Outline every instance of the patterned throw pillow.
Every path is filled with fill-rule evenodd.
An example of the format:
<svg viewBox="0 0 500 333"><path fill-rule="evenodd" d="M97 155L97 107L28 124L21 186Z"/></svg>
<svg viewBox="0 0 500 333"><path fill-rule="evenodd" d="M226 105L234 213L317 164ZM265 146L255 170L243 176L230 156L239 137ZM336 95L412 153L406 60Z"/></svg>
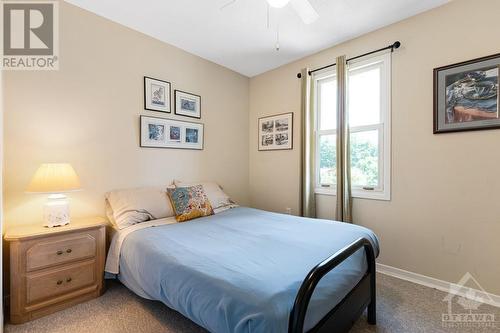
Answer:
<svg viewBox="0 0 500 333"><path fill-rule="evenodd" d="M214 214L212 207L205 193L202 185L196 185L198 186L185 187L167 188L167 192L175 212L177 221L180 222L186 221L200 217L212 215Z"/></svg>

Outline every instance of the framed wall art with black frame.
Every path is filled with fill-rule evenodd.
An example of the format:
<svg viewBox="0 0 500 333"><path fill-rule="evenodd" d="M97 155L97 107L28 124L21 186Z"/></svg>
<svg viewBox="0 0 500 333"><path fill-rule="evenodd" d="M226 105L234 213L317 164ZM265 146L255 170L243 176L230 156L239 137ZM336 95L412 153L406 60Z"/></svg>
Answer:
<svg viewBox="0 0 500 333"><path fill-rule="evenodd" d="M170 82L144 76L144 109L154 111L169 113L171 112L171 86Z"/></svg>
<svg viewBox="0 0 500 333"><path fill-rule="evenodd" d="M500 54L480 58L434 69L434 134L442 133L500 128L499 99L499 86Z"/></svg>
<svg viewBox="0 0 500 333"><path fill-rule="evenodd" d="M202 150L204 141L204 124L177 120L154 117L146 116L140 116L140 147L155 148L168 148L187 149Z"/></svg>
<svg viewBox="0 0 500 333"><path fill-rule="evenodd" d="M177 115L200 119L201 117L201 96L179 90L175 90L174 93L175 104L174 113Z"/></svg>
<svg viewBox="0 0 500 333"><path fill-rule="evenodd" d="M293 112L259 118L258 123L258 151L281 150L288 150L293 149Z"/></svg>

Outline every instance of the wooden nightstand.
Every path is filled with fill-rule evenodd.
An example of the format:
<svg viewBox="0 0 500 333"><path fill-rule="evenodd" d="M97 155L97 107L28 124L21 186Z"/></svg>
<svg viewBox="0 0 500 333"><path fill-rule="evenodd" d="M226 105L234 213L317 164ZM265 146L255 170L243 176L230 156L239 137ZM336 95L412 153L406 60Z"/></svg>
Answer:
<svg viewBox="0 0 500 333"><path fill-rule="evenodd" d="M70 224L62 227L46 228L41 225L34 225L14 227L7 230L4 237L9 242L10 258L10 319L13 324L22 323L60 310L78 303L100 296L103 291L103 282L105 255L105 229L107 222L103 217L82 219L73 219Z"/></svg>

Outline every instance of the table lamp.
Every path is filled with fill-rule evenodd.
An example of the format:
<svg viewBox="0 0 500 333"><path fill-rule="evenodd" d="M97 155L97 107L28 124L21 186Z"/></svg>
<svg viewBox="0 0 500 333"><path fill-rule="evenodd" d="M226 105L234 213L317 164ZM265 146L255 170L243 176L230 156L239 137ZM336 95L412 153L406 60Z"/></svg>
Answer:
<svg viewBox="0 0 500 333"><path fill-rule="evenodd" d="M68 197L62 193L80 190L80 182L78 176L72 166L67 163L47 163L40 166L33 177L27 189L28 193L45 193L50 194L44 208L43 214L44 226L51 227L66 225L70 222L69 203Z"/></svg>

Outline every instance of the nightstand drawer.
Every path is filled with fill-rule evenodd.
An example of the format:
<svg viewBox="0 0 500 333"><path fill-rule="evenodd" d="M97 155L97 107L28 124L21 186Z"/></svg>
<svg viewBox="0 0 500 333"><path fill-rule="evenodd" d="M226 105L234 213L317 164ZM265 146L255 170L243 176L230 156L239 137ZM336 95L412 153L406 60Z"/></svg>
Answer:
<svg viewBox="0 0 500 333"><path fill-rule="evenodd" d="M95 260L85 262L76 264L44 273L38 274L31 274L27 276L27 287L26 302L29 304L36 301L62 294L96 283L95 268Z"/></svg>
<svg viewBox="0 0 500 333"><path fill-rule="evenodd" d="M46 239L35 244L26 251L26 263L28 272L39 269L76 260L80 260L85 258L94 257L96 253L96 237L91 233L82 233L59 237L54 237Z"/></svg>

